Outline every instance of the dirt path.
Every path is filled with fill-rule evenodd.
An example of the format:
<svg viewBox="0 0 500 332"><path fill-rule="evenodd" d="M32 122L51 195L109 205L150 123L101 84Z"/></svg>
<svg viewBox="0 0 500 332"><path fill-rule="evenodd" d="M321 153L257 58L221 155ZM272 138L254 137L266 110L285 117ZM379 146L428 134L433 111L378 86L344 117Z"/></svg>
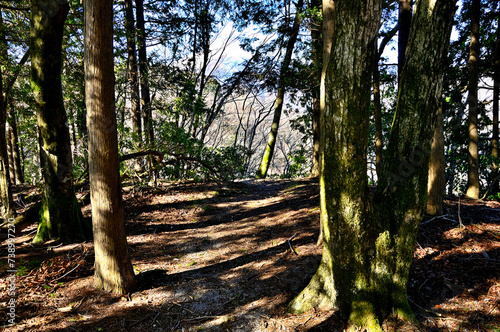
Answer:
<svg viewBox="0 0 500 332"><path fill-rule="evenodd" d="M311 180L285 181L242 181L229 186L187 183L166 185L158 189L133 190L125 187L125 214L130 252L139 282L139 290L126 296L116 296L92 289L93 252L91 243L60 246L30 247L29 242L35 226L26 229L17 238L17 267L25 274L17 278L17 324L8 331L338 331L342 329L334 312L311 312L298 316L289 316L285 313L287 304L306 284L318 266L321 250L316 245L319 222L319 197L317 185ZM461 216L466 227L458 228L456 222L458 202L450 199L447 203L448 215L422 224L408 291L418 317L426 330L499 331L500 257L500 204L475 201L461 202ZM2 312L0 320L5 317L7 267L3 264L0 268ZM5 261L7 250L3 241L1 261ZM388 325L387 330L402 330ZM90 206L86 206L83 211L88 214Z"/></svg>

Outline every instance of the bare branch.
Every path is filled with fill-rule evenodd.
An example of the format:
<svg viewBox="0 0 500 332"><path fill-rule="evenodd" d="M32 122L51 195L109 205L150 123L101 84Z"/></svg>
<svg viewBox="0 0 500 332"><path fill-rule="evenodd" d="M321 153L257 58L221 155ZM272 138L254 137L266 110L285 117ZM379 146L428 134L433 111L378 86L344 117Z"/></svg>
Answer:
<svg viewBox="0 0 500 332"><path fill-rule="evenodd" d="M7 5L1 4L0 2L0 9L14 10L17 11L29 11L29 7L15 7Z"/></svg>

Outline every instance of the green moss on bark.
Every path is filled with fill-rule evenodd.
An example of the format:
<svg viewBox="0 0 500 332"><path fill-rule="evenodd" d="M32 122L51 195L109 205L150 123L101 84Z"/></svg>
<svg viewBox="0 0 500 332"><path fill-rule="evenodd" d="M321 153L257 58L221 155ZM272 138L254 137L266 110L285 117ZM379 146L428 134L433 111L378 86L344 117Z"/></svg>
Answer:
<svg viewBox="0 0 500 332"><path fill-rule="evenodd" d="M376 313L376 310L373 304L367 301L354 301L352 304L352 311L349 318L349 321L351 324L349 331L359 331L361 327L362 331L366 330L372 332L382 332L379 320Z"/></svg>
<svg viewBox="0 0 500 332"><path fill-rule="evenodd" d="M308 311L314 308L325 310L333 309L336 296L336 292L334 286L334 281L331 274L331 262L326 261L324 256L318 269L306 288L289 303L287 312L294 314L300 314Z"/></svg>
<svg viewBox="0 0 500 332"><path fill-rule="evenodd" d="M448 0L434 2L422 1L418 2L407 54L407 62L402 75L396 113L379 188L373 200L368 192L366 173L367 165L366 156L368 135L371 50L378 27L381 3L354 0L349 2L336 2L332 43L332 52L325 79L325 111L322 117L322 133L323 162L320 181L321 185L322 230L324 247L322 262L317 273L306 288L290 305L291 312L302 312L328 299L350 325L351 330L381 331L381 322L393 313L400 319L413 320L413 314L407 302L406 287L417 232L425 204L431 130L440 97L443 65L456 1Z"/></svg>
<svg viewBox="0 0 500 332"><path fill-rule="evenodd" d="M74 195L72 197L58 197L54 200L49 201L46 197L43 198L39 214L39 223L37 233L33 240L33 244L39 244L49 240L56 240L67 243L72 242L80 242L92 239L92 226L90 220L84 218L80 208L79 203ZM56 222L63 220L66 222Z"/></svg>

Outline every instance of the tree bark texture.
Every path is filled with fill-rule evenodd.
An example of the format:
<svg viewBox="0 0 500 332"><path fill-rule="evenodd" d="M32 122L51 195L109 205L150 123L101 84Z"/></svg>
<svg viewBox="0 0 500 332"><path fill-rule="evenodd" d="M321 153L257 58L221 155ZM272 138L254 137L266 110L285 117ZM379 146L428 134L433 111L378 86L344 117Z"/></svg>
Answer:
<svg viewBox="0 0 500 332"><path fill-rule="evenodd" d="M94 238L95 262L95 283L98 288L117 293L128 293L136 286L125 233L123 207L119 174L119 165L117 135L117 125L115 111L114 86L113 37L113 0L92 1L86 0L85 5L85 83L87 118L87 126L89 133L89 170Z"/></svg>
<svg viewBox="0 0 500 332"><path fill-rule="evenodd" d="M44 195L38 230L33 242L38 243L51 239L56 239L65 242L82 241L91 238L91 224L84 219L73 189L73 170L72 155L67 117L64 107L61 81L63 28L69 9L69 4L54 0L49 1L31 0L31 83L37 109L37 119L39 135L40 157L41 166L44 179Z"/></svg>
<svg viewBox="0 0 500 332"><path fill-rule="evenodd" d="M321 171L324 167L323 152L324 147L323 145L325 130L324 124L326 91L325 90L326 74L331 56L332 46L332 41L334 29L334 21L335 1L331 0L322 0L322 27L323 47L322 68L320 86L320 143L319 149L320 157L320 182L321 180ZM322 245L323 241L323 224L328 222L322 219L326 216L323 212L320 216L320 233L318 238L317 245ZM320 197L324 197L324 186L320 186Z"/></svg>
<svg viewBox="0 0 500 332"><path fill-rule="evenodd" d="M12 189L9 171L9 167L6 134L6 107L4 99L3 91L2 68L0 68L0 219L7 220L15 216L15 211L13 205Z"/></svg>
<svg viewBox="0 0 500 332"><path fill-rule="evenodd" d="M428 186L428 193L426 210L428 215L439 215L443 214L443 202L446 188L445 171L445 159L444 134L443 113L442 106L438 109L431 149L429 165Z"/></svg>
<svg viewBox="0 0 500 332"><path fill-rule="evenodd" d="M402 71L406 60L406 51L408 43L410 33L412 17L412 9L411 0L399 0L398 21L399 28L398 43L398 77L400 77Z"/></svg>
<svg viewBox="0 0 500 332"><path fill-rule="evenodd" d="M447 55L456 2L455 0L418 0L416 4L406 55L406 59L400 82L395 120L391 130L384 166L384 176L378 187L374 201L376 206L375 217L379 226L388 236L386 246L387 263L390 273L391 302L396 316L408 319L413 317L406 295L406 284L413 255L417 232L424 211L427 195L429 154L435 121L441 105L444 63Z"/></svg>
<svg viewBox="0 0 500 332"><path fill-rule="evenodd" d="M125 14L125 25L127 44L128 79L130 86L131 93L130 96L131 107L132 125L132 130L137 149L140 149L142 144L142 120L140 104L140 94L138 74L136 43L135 23L132 0L124 0ZM139 164L134 165L140 168Z"/></svg>
<svg viewBox="0 0 500 332"><path fill-rule="evenodd" d="M322 116L322 137L323 157L320 180L321 192L321 212L323 243L323 253L320 266L308 286L292 303L290 309L294 312L307 310L314 306L337 306L344 317L350 319L357 325L371 327L376 321L373 305L365 297L372 291L365 267L368 263L363 253L369 244L361 233L369 227L370 221L369 214L371 209L368 194L368 186L366 168L369 125L370 84L374 51L374 41L378 32L382 9L382 1L336 1L333 17L328 17L324 11L323 20L332 23L331 53L324 77L324 110Z"/></svg>
<svg viewBox="0 0 500 332"><path fill-rule="evenodd" d="M24 183L24 172L22 167L21 156L19 146L17 123L15 116L12 110L7 110L7 121L9 125L8 133L8 137L10 149L12 154L12 163L9 167L13 168L14 177L12 182L16 184L20 184Z"/></svg>
<svg viewBox="0 0 500 332"><path fill-rule="evenodd" d="M469 61L469 89L468 100L469 116L468 135L469 139L468 150L468 179L466 195L472 198L479 198L480 190L479 167L478 142L479 137L477 125L478 123L478 90L479 68L479 56L480 48L479 41L480 9L481 7L480 0L472 0L471 7L471 35Z"/></svg>
<svg viewBox="0 0 500 332"><path fill-rule="evenodd" d="M154 149L154 131L152 114L150 90L149 77L149 67L147 57L146 34L144 12L144 0L135 0L136 6L136 14L137 36L138 51L140 80L141 102L143 121L143 131L145 135L147 148ZM148 166L151 171L154 178L156 179L154 168L154 162L150 155L148 159Z"/></svg>
<svg viewBox="0 0 500 332"><path fill-rule="evenodd" d="M492 192L495 196L500 190L499 185L500 180L499 177L499 156L498 152L499 144L499 127L498 118L499 114L500 94L500 13L498 13L499 17L498 19L497 32L496 48L495 52L494 73L494 83L493 106L493 118L492 141L492 155L493 159L492 172Z"/></svg>
<svg viewBox="0 0 500 332"><path fill-rule="evenodd" d="M296 13L288 42L287 41L286 51L280 71L280 75L278 85L278 90L274 108L273 120L264 153L258 170L256 176L258 178L266 178L273 156L277 138L284 101L285 93L287 85L287 76L294 48L298 35L301 21L300 16L303 4L303 0L299 0L296 6Z"/></svg>
<svg viewBox="0 0 500 332"><path fill-rule="evenodd" d="M417 232L425 204L427 191L427 167L433 125L441 98L443 61L446 57L455 6L455 0L421 0L416 3L417 8L409 41L406 64L402 74L396 115L388 146L383 175L373 201L369 195L367 176L367 149L369 134L370 79L373 67L374 43L379 27L382 8L381 1L336 1L335 6L332 53L326 74L324 128L322 143L324 151L322 171L320 176L322 228L324 248L320 266L309 284L290 304L290 312L301 312L317 306L335 306L350 324L351 331L358 328L381 332L381 321L391 313L401 319L415 319L406 298L406 286Z"/></svg>
<svg viewBox="0 0 500 332"><path fill-rule="evenodd" d="M313 160L311 172L311 177L318 177L320 172L320 160L321 156L320 147L320 130L321 108L321 104L320 100L321 94L321 76L323 65L323 40L320 28L322 27L322 21L319 16L315 16L311 23L311 31L310 31L312 42L312 55L314 82L312 89L313 97L312 123L313 135ZM322 2L319 0L313 0L311 3L311 9L320 9Z"/></svg>
<svg viewBox="0 0 500 332"><path fill-rule="evenodd" d="M4 32L3 18L1 10L0 11L0 71L0 219L7 220L10 218L14 217L15 213L13 202L11 181L9 171L9 167L6 134L6 111L7 107L6 102L6 98L4 94L3 65L7 60L7 45Z"/></svg>
<svg viewBox="0 0 500 332"><path fill-rule="evenodd" d="M6 131L5 135L7 143L7 151L9 167L9 177L11 181L12 185L16 183L16 178L14 166L14 154L12 142L12 129L10 125L8 119L6 122Z"/></svg>
<svg viewBox="0 0 500 332"><path fill-rule="evenodd" d="M152 124L151 103L149 80L149 70L147 56L145 23L144 18L144 0L135 0L136 6L137 41L138 45L139 66L141 94L141 103L144 122L144 129L147 144L149 144L148 148L152 148L151 144L154 142L154 133Z"/></svg>

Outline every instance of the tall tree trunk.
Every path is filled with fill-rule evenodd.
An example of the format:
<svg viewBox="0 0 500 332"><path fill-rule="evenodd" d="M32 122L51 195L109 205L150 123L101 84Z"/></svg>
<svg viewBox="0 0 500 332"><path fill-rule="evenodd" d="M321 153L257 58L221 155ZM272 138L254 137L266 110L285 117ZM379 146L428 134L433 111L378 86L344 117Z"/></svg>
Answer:
<svg viewBox="0 0 500 332"><path fill-rule="evenodd" d="M320 170L320 160L321 156L320 149L320 130L321 108L320 95L321 87L320 89L321 81L323 48L322 47L323 42L320 28L322 27L322 21L319 16L314 16L314 19L311 23L311 31L310 31L312 42L312 55L314 82L312 89L313 97L313 111L312 118L313 140L313 160L311 174L312 177L318 177ZM311 0L311 8L319 10L322 4L321 0Z"/></svg>
<svg viewBox="0 0 500 332"><path fill-rule="evenodd" d="M14 151L12 141L12 128L7 118L6 125L6 134L5 132L7 143L7 151L9 166L9 177L12 184L16 184L16 179L14 161Z"/></svg>
<svg viewBox="0 0 500 332"><path fill-rule="evenodd" d="M381 2L354 0L335 2L332 59L328 67L325 85L324 148L321 176L321 208L324 246L321 264L310 283L290 304L290 312L301 312L316 306L337 306L342 316L350 321L352 332L358 328L382 332L381 320L392 314L401 319L414 319L406 297L406 286L417 232L425 202L427 183L427 164L433 123L436 115L431 110L437 110L441 96L443 64L446 57L455 6L455 0L418 0L408 47L408 57L402 74L395 121L390 137L383 175L373 202L370 198L366 173L369 124L370 81L373 64L373 48L381 15ZM402 168L402 164L413 166L411 171Z"/></svg>
<svg viewBox="0 0 500 332"><path fill-rule="evenodd" d="M478 113L478 90L479 68L479 54L480 50L479 39L480 10L481 6L480 0L472 0L471 9L471 36L469 62L469 92L468 97L469 119L468 134L469 132L468 159L468 179L466 195L473 198L479 198L480 190L478 143L478 131L477 127Z"/></svg>
<svg viewBox="0 0 500 332"><path fill-rule="evenodd" d="M91 238L91 224L84 219L73 189L73 166L69 130L67 126L67 117L64 107L61 78L63 28L69 8L69 4L61 4L61 1L53 0L49 1L31 0L31 82L37 108L37 119L39 134L40 156L41 166L45 182L44 189L44 194L38 230L33 242L38 243L51 239L55 239L65 242L82 241Z"/></svg>
<svg viewBox="0 0 500 332"><path fill-rule="evenodd" d="M139 66L141 93L141 100L144 132L146 137L146 144L149 148L153 148L154 142L154 130L152 120L152 115L150 91L149 80L149 71L147 57L146 34L144 16L144 0L135 0L136 6L137 41L138 45ZM153 157L149 156L148 160L149 168L152 172L154 167L153 162Z"/></svg>
<svg viewBox="0 0 500 332"><path fill-rule="evenodd" d="M300 26L300 14L302 10L303 0L299 0L296 7L296 13L293 25L289 39L287 43L285 56L280 71L280 75L278 85L278 89L274 113L273 120L264 153L262 158L261 163L256 175L257 178L265 178L266 176L273 157L282 111L284 103L284 99L287 82L287 75L293 53L294 46L297 39Z"/></svg>
<svg viewBox="0 0 500 332"><path fill-rule="evenodd" d="M443 212L443 202L446 188L445 173L445 162L444 139L443 111L441 106L438 110L434 131L429 165L428 186L428 193L426 210L429 215L441 215Z"/></svg>
<svg viewBox="0 0 500 332"><path fill-rule="evenodd" d="M140 105L140 96L138 75L138 71L136 51L136 42L135 23L133 9L132 0L124 0L125 14L125 26L127 45L128 78L131 90L130 99L131 104L132 126L133 139L136 145L136 149L140 149L142 145L142 121ZM142 167L139 159L134 159L134 169L137 171L142 171Z"/></svg>
<svg viewBox="0 0 500 332"><path fill-rule="evenodd" d="M406 60L406 51L408 43L410 32L412 17L412 9L411 0L399 0L398 23L399 27L398 42L398 77L400 77L402 71Z"/></svg>
<svg viewBox="0 0 500 332"><path fill-rule="evenodd" d="M0 219L6 220L15 216L15 210L13 204L12 189L9 171L9 167L6 134L6 111L7 107L6 96L4 93L3 68L7 60L7 43L5 37L5 28L3 22L3 14L0 8Z"/></svg>
<svg viewBox="0 0 500 332"><path fill-rule="evenodd" d="M334 28L334 24L335 0L322 0L322 25L323 47L322 68L320 86L320 145L319 149L320 157L320 183L321 181L321 171L324 166L323 153L324 155L324 147L322 142L326 139L324 135L325 133L325 119L326 97L326 78L328 66L331 57ZM323 230L328 220L324 220L326 213L320 213L320 231L317 243L318 246L322 245L324 236ZM324 197L325 193L324 191L325 187L320 184L320 197Z"/></svg>
<svg viewBox="0 0 500 332"><path fill-rule="evenodd" d="M85 0L85 83L87 118L87 125L89 133L89 169L95 256L95 283L98 288L117 293L128 293L134 288L135 284L134 274L128 250L124 224L123 204L120 185L117 134L117 125L115 111L114 86L113 37L113 0L107 0L95 1L91 0Z"/></svg>
<svg viewBox="0 0 500 332"><path fill-rule="evenodd" d="M406 287L418 229L425 207L428 182L428 164L434 125L441 105L444 65L447 55L453 19L456 8L456 0L421 0L416 3L417 7L412 21L412 25L405 63L401 78L396 114L389 142L383 180L377 190L377 210L376 217L381 225L389 232L391 257L387 256L392 272L392 299L395 305L397 316L409 318L412 314L407 302Z"/></svg>
<svg viewBox="0 0 500 332"><path fill-rule="evenodd" d="M2 100L0 100L0 219L6 220L10 218L15 216L15 210L13 204L12 189L9 172L9 168L5 130L5 114ZM1 80L1 71L0 73L0 82ZM1 94L1 88L0 91Z"/></svg>
<svg viewBox="0 0 500 332"><path fill-rule="evenodd" d="M15 210L13 204L12 189L9 171L9 167L6 134L6 108L3 91L2 69L0 65L0 219L6 220L15 216Z"/></svg>
<svg viewBox="0 0 500 332"><path fill-rule="evenodd" d="M209 15L210 0L205 3L205 8L202 8L200 13L196 13L199 18L199 22L201 33L200 40L201 38L200 44L203 54L202 66L196 80L199 86L194 109L194 119L192 123L192 137L196 138L198 135L200 123L200 119L203 115L203 95L207 79L207 68L209 63L210 49L210 36L212 29L212 22ZM201 141L206 137L202 126L201 130L202 134Z"/></svg>
<svg viewBox="0 0 500 332"><path fill-rule="evenodd" d="M496 195L500 191L499 184L500 181L499 176L499 155L498 151L499 145L499 127L498 118L499 114L500 92L500 13L497 13L498 17L497 32L496 48L495 52L494 73L494 83L493 106L493 118L492 141L492 156L494 159L492 167L492 177L493 181L492 186L492 193Z"/></svg>
<svg viewBox="0 0 500 332"><path fill-rule="evenodd" d="M20 184L24 183L24 172L22 166L20 150L19 145L18 135L17 124L16 118L14 113L11 109L11 111L7 111L7 114L9 126L9 136L10 144L12 147L13 163L15 179L14 184Z"/></svg>
<svg viewBox="0 0 500 332"><path fill-rule="evenodd" d="M313 106L312 122L313 136L313 160L311 172L311 177L318 177L320 170L321 155L320 150L320 127L321 129L320 121L321 117L320 96L320 87L319 85L316 87L314 87Z"/></svg>
<svg viewBox="0 0 500 332"><path fill-rule="evenodd" d="M321 141L323 155L320 175L321 221L323 241L323 252L321 264L310 283L291 304L290 311L301 312L316 306L338 306L345 319L360 313L356 307L364 301L360 296L366 295L365 289L361 289L357 296L352 283L358 279L356 275L362 269L360 261L356 262L354 257L364 257L361 253L367 244L362 237L358 237L360 230L366 229L370 207L366 169L369 125L370 84L374 41L378 32L382 10L381 1L366 2L361 0L353 0L348 2L336 1L334 10L326 11L328 7L323 7L323 18L326 26L330 22L331 47L324 47L331 60L325 63L324 80L322 95L323 103ZM375 313L371 312L371 319L376 320ZM367 313L375 309L367 308ZM365 325L355 320L355 324Z"/></svg>
<svg viewBox="0 0 500 332"><path fill-rule="evenodd" d="M2 85L1 105L0 107L3 108L4 114L4 120L9 124L8 129L8 133L5 133L5 139L8 145L9 164L10 177L10 182L13 184L19 184L24 182L24 178L18 142L17 125L14 113L11 107L9 109L9 95L14 85L21 70L29 58L30 50L28 49L23 56L12 73L10 80L3 82L0 79L0 84L5 83L5 87ZM8 57L8 47L4 32L3 19L0 8L0 57L1 59L0 64L6 65Z"/></svg>

